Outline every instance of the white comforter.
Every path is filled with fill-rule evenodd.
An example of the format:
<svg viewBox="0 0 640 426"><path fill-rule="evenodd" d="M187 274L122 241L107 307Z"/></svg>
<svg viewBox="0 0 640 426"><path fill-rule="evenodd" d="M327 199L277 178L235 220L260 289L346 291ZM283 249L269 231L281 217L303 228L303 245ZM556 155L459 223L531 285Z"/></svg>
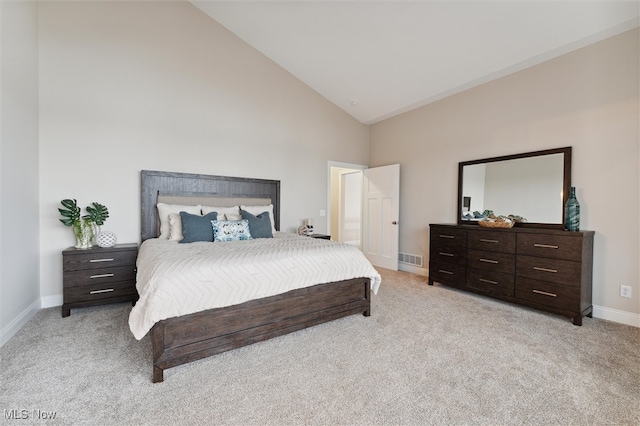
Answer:
<svg viewBox="0 0 640 426"><path fill-rule="evenodd" d="M295 289L322 283L338 281L360 277L370 277L372 292L377 293L381 280L380 275L360 251L353 246L276 231L274 238L215 243L201 242L182 244L172 241L156 239L147 240L141 245L137 261L137 288L140 298L130 313L129 326L136 339L141 339L158 321L209 309L239 304L251 300L276 295Z"/></svg>

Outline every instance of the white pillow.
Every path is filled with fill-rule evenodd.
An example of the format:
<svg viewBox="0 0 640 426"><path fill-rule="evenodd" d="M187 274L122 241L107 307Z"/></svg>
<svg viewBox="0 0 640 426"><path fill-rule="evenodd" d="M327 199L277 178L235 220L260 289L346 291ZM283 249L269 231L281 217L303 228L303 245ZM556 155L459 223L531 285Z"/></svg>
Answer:
<svg viewBox="0 0 640 426"><path fill-rule="evenodd" d="M205 215L212 212L218 212L218 220L225 220L225 215L240 215L239 206L227 207L220 207L202 206L202 214ZM231 219L226 219L229 220Z"/></svg>
<svg viewBox="0 0 640 426"><path fill-rule="evenodd" d="M232 214L228 213L224 215L227 221L235 221L242 220L242 215L238 214Z"/></svg>
<svg viewBox="0 0 640 426"><path fill-rule="evenodd" d="M272 232L276 232L275 225L273 210L273 204L258 206L249 206L241 205L241 209L246 211L256 216L266 211L269 212L269 215L272 228Z"/></svg>
<svg viewBox="0 0 640 426"><path fill-rule="evenodd" d="M157 238L164 239L169 239L170 235L170 229L169 214L174 213L179 214L180 211L184 211L191 214L201 215L201 205L193 206L180 205L161 203L157 203L158 215L160 223L160 234Z"/></svg>
<svg viewBox="0 0 640 426"><path fill-rule="evenodd" d="M169 213L169 226L170 230L169 235L169 240L174 241L179 241L183 239L182 228L182 224L181 217L179 213Z"/></svg>

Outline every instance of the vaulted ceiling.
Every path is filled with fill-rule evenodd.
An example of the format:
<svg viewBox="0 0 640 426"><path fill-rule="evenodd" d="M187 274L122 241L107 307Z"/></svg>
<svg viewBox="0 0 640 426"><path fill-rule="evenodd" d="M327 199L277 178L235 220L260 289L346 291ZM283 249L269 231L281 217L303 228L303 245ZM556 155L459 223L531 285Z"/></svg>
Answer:
<svg viewBox="0 0 640 426"><path fill-rule="evenodd" d="M316 1L310 0L264 1L191 1L194 5L335 104L363 123L371 124L497 78L526 68L639 26L640 1L522 1L518 0L487 2L483 1Z"/></svg>

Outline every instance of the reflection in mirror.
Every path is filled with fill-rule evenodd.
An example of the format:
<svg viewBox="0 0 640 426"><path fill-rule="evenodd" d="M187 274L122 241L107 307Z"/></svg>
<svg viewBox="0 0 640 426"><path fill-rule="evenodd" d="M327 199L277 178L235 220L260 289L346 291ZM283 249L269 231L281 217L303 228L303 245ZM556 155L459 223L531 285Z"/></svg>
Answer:
<svg viewBox="0 0 640 426"><path fill-rule="evenodd" d="M496 215L516 215L525 218L527 223L548 224L562 224L565 194L570 184L571 147L559 149L460 163L459 189L460 223L466 223L479 220L478 214L490 209Z"/></svg>

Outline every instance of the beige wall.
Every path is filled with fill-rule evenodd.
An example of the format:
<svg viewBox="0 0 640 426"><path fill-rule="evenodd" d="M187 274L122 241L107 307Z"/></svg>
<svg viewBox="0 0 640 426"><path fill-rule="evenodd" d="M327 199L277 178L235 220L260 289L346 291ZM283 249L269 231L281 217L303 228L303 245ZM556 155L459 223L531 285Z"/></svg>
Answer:
<svg viewBox="0 0 640 426"><path fill-rule="evenodd" d="M319 218L320 209L327 209L327 164L329 160L360 164L368 162L368 127L358 122L229 32L188 2L49 2L40 4L40 159L41 293L46 306L61 303L61 250L74 244L71 230L58 223L57 207L61 199L72 196L83 206L95 201L105 204L112 214L102 229L114 231L120 242L139 242L140 213L139 174L142 169L281 179L282 230L294 231L304 218L314 218L318 233L326 233L325 218Z"/></svg>
<svg viewBox="0 0 640 426"><path fill-rule="evenodd" d="M594 261L593 294L596 315L640 323L639 245L640 237L639 101L639 33L636 29L511 75L371 126L370 166L398 163L402 166L401 186L400 251L428 255L428 223L451 223L456 221L457 166L460 161L567 146L573 146L573 181L581 207L581 228L596 231ZM621 284L633 286L633 299L621 298L618 291Z"/></svg>
<svg viewBox="0 0 640 426"><path fill-rule="evenodd" d="M0 180L0 346L18 330L40 307L38 261L39 252L38 211L38 51L37 4L32 2L0 2L1 44L1 68L2 118L0 154L1 163Z"/></svg>

